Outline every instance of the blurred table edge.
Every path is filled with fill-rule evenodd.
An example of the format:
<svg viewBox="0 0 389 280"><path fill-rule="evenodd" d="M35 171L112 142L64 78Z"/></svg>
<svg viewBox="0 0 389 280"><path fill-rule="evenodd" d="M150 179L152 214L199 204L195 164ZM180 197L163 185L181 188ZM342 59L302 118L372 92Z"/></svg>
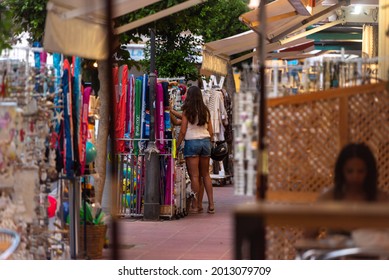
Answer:
<svg viewBox="0 0 389 280"><path fill-rule="evenodd" d="M339 202L293 203L289 204L285 203L263 202L258 202L240 205L234 209L235 231L234 250L236 259L265 259L266 243L266 234L265 227L270 225L277 226L292 226L308 228L323 227L348 229L359 228L389 228L389 203L361 203Z"/></svg>

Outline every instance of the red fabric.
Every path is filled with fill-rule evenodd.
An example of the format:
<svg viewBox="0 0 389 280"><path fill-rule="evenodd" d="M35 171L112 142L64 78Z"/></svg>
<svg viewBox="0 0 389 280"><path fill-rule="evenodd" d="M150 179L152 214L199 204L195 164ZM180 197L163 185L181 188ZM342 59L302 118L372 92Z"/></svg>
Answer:
<svg viewBox="0 0 389 280"><path fill-rule="evenodd" d="M57 206L57 202L55 198L49 195L48 197L48 201L49 205L47 209L47 213L49 218L51 218L55 216L55 214Z"/></svg>
<svg viewBox="0 0 389 280"><path fill-rule="evenodd" d="M115 118L115 134L116 138L124 138L125 133L126 115L127 84L128 76L128 66L123 64L118 70L116 66L114 74L115 89L117 89L116 98L117 96L116 102L117 101L116 107ZM125 140L118 140L116 148L117 152L125 152ZM119 71L122 71L121 80L119 86Z"/></svg>

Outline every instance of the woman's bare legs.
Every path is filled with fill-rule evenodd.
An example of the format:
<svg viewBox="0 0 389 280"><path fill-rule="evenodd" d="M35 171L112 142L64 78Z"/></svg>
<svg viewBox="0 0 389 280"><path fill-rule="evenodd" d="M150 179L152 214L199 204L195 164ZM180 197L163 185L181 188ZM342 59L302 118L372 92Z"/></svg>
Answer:
<svg viewBox="0 0 389 280"><path fill-rule="evenodd" d="M200 175L203 179L205 190L207 194L209 206L208 204L208 212L213 212L211 211L215 209L214 205L213 192L212 181L210 177L209 171L209 167L210 157L200 157L199 163Z"/></svg>
<svg viewBox="0 0 389 280"><path fill-rule="evenodd" d="M191 182L191 186L192 190L195 194L195 199L192 203L193 208L195 211L198 210L198 200L200 187L200 183L199 162L199 157L197 156L195 157L187 157L185 158L187 167Z"/></svg>
<svg viewBox="0 0 389 280"><path fill-rule="evenodd" d="M202 205L203 201L204 191L204 181L202 177L200 177L200 187L199 192L197 197L198 203L198 207L199 211L202 211L203 209Z"/></svg>

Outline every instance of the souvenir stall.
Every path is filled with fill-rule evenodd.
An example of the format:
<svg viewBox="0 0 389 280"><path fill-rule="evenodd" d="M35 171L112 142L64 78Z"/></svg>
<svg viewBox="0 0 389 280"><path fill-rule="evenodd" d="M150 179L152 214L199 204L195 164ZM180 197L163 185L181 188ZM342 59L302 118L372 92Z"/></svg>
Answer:
<svg viewBox="0 0 389 280"><path fill-rule="evenodd" d="M175 162L175 188L174 192L176 197L175 200L177 207L177 218L188 215L191 201L194 197L193 191L192 193L189 175L186 166L182 151L177 150L176 143L180 130L180 120L172 113L170 113L172 128L172 136L174 148L173 155ZM180 77L178 78L161 78L157 81L169 82L169 87L170 108L182 114L182 106L186 96L187 88L184 77ZM173 119L177 119L174 123Z"/></svg>
<svg viewBox="0 0 389 280"><path fill-rule="evenodd" d="M209 108L214 134L215 146L224 145L228 151L225 156L218 158L211 158L211 178L215 184L222 186L227 183L231 183L233 173L230 158L232 154L232 99L230 95L223 86L226 78L222 75L218 83L215 75L210 75L209 80L203 77L203 88L202 90L204 103Z"/></svg>
<svg viewBox="0 0 389 280"><path fill-rule="evenodd" d="M28 234L21 232L21 242L19 247L24 256L15 252L15 259L45 259L100 258L105 235L104 215L98 205L93 204L94 161L96 156L94 122L98 100L94 95L90 86L84 84L81 78L81 59L77 57L68 58L56 53L51 56L52 64L46 64L48 54L37 44L35 48L24 48L27 59L32 52L35 60L34 67L25 61L9 60L1 60L1 78L2 90L1 101L2 115L7 121L3 135L1 158L5 176L0 188L4 198L7 193L13 199L5 198L12 205L5 207L8 216L13 205L17 214L13 216L20 224L16 228L27 230ZM102 228L101 239L101 247L97 249L98 254L92 254L98 246L86 247L90 240L97 228ZM6 147L11 147L12 153L7 153ZM4 215L3 221L7 221Z"/></svg>
<svg viewBox="0 0 389 280"><path fill-rule="evenodd" d="M65 258L69 253L69 248L60 236L56 236L54 231L49 227L49 223L56 210L56 201L54 197L49 195L51 190L51 182L57 180L58 176L55 166L55 151L47 144L53 134L52 131L54 119L53 107L56 105L47 98L53 92L54 76L49 74L45 64L47 56L39 50L35 54L35 67L31 67L28 63L7 58L2 59L0 63L0 80L1 88L0 107L2 123L1 130L1 148L0 157L1 173L0 188L2 205L0 209L1 223L0 228L16 231L20 237L19 245L9 258L20 259L32 259Z"/></svg>
<svg viewBox="0 0 389 280"><path fill-rule="evenodd" d="M115 67L113 71L117 102L116 138L117 142L117 155L119 163L118 179L120 194L118 209L121 217L143 217L143 209L145 189L145 179L147 172L145 162L145 154L150 138L150 124L149 91L148 74L136 78L128 73L128 69L125 65L120 67ZM176 130L171 123L170 107L172 104L177 111L181 106L181 92L174 78L160 78L157 83L156 92L155 129L156 148L159 150L160 182L159 188L160 218L179 218L187 215L186 206L186 181L185 176L186 170L185 165L176 157L183 157L176 150Z"/></svg>

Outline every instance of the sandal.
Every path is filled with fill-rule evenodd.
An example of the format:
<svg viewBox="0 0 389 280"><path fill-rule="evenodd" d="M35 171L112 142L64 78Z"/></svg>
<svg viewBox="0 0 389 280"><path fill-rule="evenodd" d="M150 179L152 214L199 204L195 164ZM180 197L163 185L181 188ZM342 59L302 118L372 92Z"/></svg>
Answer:
<svg viewBox="0 0 389 280"><path fill-rule="evenodd" d="M212 208L208 208L207 213L212 214L216 213L215 212L215 209L214 208L210 209Z"/></svg>

